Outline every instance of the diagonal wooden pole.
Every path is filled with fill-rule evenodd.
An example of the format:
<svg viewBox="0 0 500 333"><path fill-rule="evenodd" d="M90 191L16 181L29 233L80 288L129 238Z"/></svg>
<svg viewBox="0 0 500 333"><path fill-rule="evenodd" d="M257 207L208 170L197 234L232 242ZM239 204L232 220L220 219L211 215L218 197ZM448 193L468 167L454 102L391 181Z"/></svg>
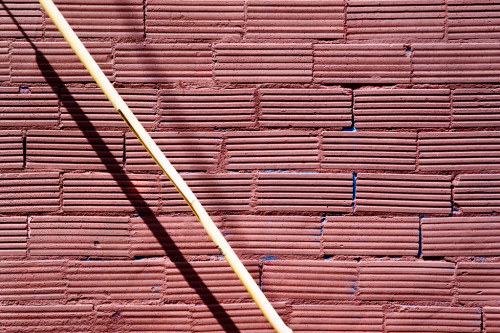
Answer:
<svg viewBox="0 0 500 333"><path fill-rule="evenodd" d="M202 224L206 231L234 271L264 315L278 333L292 333L291 329L287 327L271 304L257 285L199 201L183 179L162 152L126 104L67 22L52 0L38 0L46 12L95 81L129 127L149 153L156 163L168 177Z"/></svg>

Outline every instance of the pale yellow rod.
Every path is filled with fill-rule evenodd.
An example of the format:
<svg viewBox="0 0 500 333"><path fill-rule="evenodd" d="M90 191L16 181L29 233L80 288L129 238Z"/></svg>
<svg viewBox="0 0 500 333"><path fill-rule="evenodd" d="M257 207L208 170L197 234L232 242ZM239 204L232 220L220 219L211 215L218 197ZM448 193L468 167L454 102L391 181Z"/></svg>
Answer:
<svg viewBox="0 0 500 333"><path fill-rule="evenodd" d="M253 279L212 220L191 190L149 135L112 85L88 51L69 25L52 0L38 0L58 29L94 79L97 84L157 164L167 176L185 200L204 227L207 233L219 249L264 315L278 333L288 333L292 331L282 320Z"/></svg>

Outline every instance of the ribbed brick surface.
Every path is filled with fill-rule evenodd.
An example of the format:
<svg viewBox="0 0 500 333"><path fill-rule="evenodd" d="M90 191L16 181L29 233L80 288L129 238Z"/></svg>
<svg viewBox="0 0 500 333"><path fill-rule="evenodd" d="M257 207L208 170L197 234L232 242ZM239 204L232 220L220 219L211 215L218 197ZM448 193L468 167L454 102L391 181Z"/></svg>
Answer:
<svg viewBox="0 0 500 333"><path fill-rule="evenodd" d="M296 332L401 332L500 333L499 199L500 95L500 6L495 0L126 0L54 0L115 87L185 179L284 320ZM4 0L0 8L0 332L213 332L273 332L269 324L170 181L163 176L35 0Z"/></svg>

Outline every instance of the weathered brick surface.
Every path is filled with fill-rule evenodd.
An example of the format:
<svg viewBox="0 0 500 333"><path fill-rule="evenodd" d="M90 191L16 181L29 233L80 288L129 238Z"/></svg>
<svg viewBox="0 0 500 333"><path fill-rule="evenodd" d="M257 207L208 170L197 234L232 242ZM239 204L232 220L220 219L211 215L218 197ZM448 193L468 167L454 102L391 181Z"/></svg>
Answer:
<svg viewBox="0 0 500 333"><path fill-rule="evenodd" d="M284 320L297 332L448 332L481 333L500 332L500 87L500 5L495 0L318 0L54 0L136 116L180 172ZM0 332L269 332L273 331L177 190L157 167L74 54L36 0L6 0L0 3L0 314Z"/></svg>

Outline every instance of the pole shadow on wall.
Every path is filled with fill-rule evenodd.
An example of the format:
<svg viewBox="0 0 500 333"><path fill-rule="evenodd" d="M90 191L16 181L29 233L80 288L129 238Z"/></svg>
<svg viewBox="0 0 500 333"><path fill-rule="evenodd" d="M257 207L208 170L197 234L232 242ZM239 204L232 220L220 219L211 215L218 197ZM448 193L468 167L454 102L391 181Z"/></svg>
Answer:
<svg viewBox="0 0 500 333"><path fill-rule="evenodd" d="M92 123L79 106L78 102L72 95L45 56L30 39L17 20L2 1L2 5L21 33L35 51L37 64L45 79L53 91L60 99L81 131L85 134L88 141L106 167L106 171L111 174L139 215L144 221L165 252L167 257L172 261L190 286L198 295L211 312L226 333L235 333L239 332L234 322L217 300L205 283L186 259L155 215L141 194L134 185L106 144ZM91 132L97 135L88 136Z"/></svg>

